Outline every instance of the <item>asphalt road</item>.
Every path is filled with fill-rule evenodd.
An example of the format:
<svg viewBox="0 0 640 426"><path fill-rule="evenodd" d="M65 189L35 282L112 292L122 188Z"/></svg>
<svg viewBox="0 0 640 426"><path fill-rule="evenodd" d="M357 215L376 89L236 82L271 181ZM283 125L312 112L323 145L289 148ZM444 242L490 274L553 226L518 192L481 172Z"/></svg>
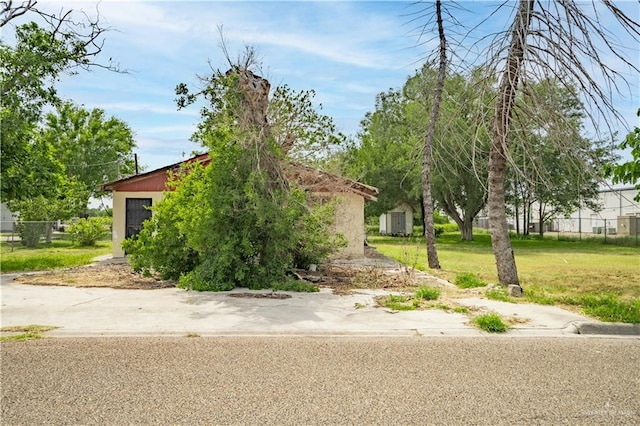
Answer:
<svg viewBox="0 0 640 426"><path fill-rule="evenodd" d="M640 340L607 338L411 337L250 337L57 338L0 344L2 425L65 424L275 424L280 425L333 424L449 424L640 424Z"/></svg>

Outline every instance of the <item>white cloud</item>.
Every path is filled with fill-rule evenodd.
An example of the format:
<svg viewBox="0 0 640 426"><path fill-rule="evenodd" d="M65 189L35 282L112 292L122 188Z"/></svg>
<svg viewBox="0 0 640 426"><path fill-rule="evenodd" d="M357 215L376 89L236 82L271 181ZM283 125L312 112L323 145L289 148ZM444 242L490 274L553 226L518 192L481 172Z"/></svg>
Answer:
<svg viewBox="0 0 640 426"><path fill-rule="evenodd" d="M177 115L184 116L199 117L198 111L186 109L178 111L176 108L165 107L154 104L141 102L107 102L100 104L100 107L106 110L133 111L136 112L144 112L167 115Z"/></svg>

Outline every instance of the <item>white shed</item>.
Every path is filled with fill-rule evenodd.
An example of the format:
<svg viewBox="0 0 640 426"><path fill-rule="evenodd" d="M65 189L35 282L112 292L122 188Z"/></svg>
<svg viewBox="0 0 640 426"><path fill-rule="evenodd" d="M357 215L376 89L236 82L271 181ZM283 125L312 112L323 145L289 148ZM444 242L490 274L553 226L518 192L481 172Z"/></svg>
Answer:
<svg viewBox="0 0 640 426"><path fill-rule="evenodd" d="M14 232L14 226L16 215L10 211L6 203L0 203L0 232Z"/></svg>
<svg viewBox="0 0 640 426"><path fill-rule="evenodd" d="M380 215L379 228L379 233L382 235L408 236L413 234L413 221L414 209L408 204L404 203L387 212Z"/></svg>

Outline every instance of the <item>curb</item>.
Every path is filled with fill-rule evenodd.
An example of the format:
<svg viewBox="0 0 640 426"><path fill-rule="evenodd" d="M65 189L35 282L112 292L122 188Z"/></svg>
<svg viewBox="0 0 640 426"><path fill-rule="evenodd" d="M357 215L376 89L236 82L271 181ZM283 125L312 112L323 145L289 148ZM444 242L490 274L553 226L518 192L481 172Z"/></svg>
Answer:
<svg viewBox="0 0 640 426"><path fill-rule="evenodd" d="M578 322L580 321L572 323L569 327L574 329L576 334L585 335L608 335L631 336L640 336L640 324L616 323L592 322Z"/></svg>

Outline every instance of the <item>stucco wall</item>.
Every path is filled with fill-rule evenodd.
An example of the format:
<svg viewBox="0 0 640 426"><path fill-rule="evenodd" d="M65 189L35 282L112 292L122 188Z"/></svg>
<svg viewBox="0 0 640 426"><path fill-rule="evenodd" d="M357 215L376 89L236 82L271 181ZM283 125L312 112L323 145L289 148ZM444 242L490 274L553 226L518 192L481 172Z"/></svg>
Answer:
<svg viewBox="0 0 640 426"><path fill-rule="evenodd" d="M364 198L356 194L348 193L341 193L337 195L339 203L336 209L336 217L334 226L336 231L344 235L348 241L348 246L342 250L337 257L360 257L364 256L364 243L365 235L364 212Z"/></svg>
<svg viewBox="0 0 640 426"><path fill-rule="evenodd" d="M143 192L133 192L117 191L113 193L113 218L112 239L113 245L112 252L114 257L124 257L125 254L121 246L122 243L125 237L126 215L126 198L152 198L152 205L154 205L163 198L163 192L151 192L147 191Z"/></svg>
<svg viewBox="0 0 640 426"><path fill-rule="evenodd" d="M339 201L336 211L336 217L334 225L336 232L343 234L348 241L348 246L339 252L338 257L360 257L364 255L364 240L365 236L364 215L364 198L356 194L348 193L341 193L337 195ZM121 246L125 236L126 206L126 198L152 198L152 206L163 199L163 192L125 192L115 191L113 195L113 257L123 257L125 254Z"/></svg>

